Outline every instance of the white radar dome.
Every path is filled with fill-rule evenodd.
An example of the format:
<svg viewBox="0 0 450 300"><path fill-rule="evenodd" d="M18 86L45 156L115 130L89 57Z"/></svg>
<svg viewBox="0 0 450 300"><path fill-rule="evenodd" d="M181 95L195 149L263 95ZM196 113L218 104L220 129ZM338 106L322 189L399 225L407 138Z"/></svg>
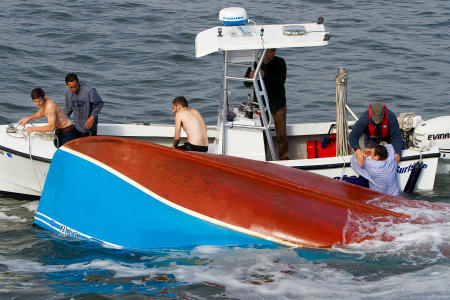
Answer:
<svg viewBox="0 0 450 300"><path fill-rule="evenodd" d="M245 9L240 7L227 7L229 8L224 8L220 11L219 16L219 21L220 21L226 26L237 26L244 25L248 23L247 13Z"/></svg>

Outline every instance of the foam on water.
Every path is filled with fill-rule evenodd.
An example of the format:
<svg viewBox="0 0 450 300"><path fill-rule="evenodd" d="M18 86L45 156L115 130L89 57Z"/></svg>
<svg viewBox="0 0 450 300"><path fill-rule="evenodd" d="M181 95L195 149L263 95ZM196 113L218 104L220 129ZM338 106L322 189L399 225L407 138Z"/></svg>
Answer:
<svg viewBox="0 0 450 300"><path fill-rule="evenodd" d="M339 259L340 253L335 253L333 258L325 254L326 259L310 260L302 257L304 251L315 251L306 249L292 249L283 247L272 249L229 247L199 246L190 251L159 251L153 254L136 255L136 260L116 259L95 259L67 264L42 263L18 259L10 259L0 256L0 264L6 266L11 273L43 273L50 280L57 282L65 274L71 274L73 290L81 286L85 280L102 285L101 291L118 292L131 289L141 292L157 293L167 288L178 294L196 296L191 287L200 285L204 288L212 289L216 295L224 295L228 298L249 299L285 299L340 298L357 299L361 297L372 299L413 296L418 295L425 296L430 293L437 299L442 298L446 295L446 286L450 270L448 266L437 265L425 266L411 272L383 276L375 280L365 280L366 276L355 274L351 270L346 270L344 256ZM365 264L364 252L360 247L359 254L347 258L349 263L360 260L357 264ZM159 281L162 286L155 290L155 281ZM380 251L380 262L384 254Z"/></svg>
<svg viewBox="0 0 450 300"><path fill-rule="evenodd" d="M399 222L393 217L384 218L374 217L370 219L364 218L358 218L350 213L346 229L352 228L357 230L361 236L367 236L371 238L359 243L354 243L346 245L335 245L334 249L349 253L383 253L383 255L402 255L406 257L410 257L415 263L419 258L432 263L450 257L450 205L445 203L430 203L422 201L404 200L400 206L397 202L396 206L378 203L378 206L390 209L411 216L406 222Z"/></svg>

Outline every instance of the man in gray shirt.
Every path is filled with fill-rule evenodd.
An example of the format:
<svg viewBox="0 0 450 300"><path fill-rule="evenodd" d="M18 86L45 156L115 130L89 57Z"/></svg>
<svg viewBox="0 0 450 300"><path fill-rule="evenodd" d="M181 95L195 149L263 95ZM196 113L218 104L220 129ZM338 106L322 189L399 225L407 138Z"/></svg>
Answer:
<svg viewBox="0 0 450 300"><path fill-rule="evenodd" d="M77 137L92 136L96 136L97 134L98 115L104 104L103 101L95 89L83 82L79 82L77 75L73 73L68 73L65 78L65 81L68 88L65 93L65 98L66 104L65 111L68 117L74 112L74 122L77 133Z"/></svg>

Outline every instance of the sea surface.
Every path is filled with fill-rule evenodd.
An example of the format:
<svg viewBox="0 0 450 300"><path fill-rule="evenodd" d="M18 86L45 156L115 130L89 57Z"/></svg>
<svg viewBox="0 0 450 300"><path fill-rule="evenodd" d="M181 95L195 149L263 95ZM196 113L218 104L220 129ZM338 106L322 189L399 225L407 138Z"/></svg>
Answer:
<svg viewBox="0 0 450 300"><path fill-rule="evenodd" d="M450 114L450 4L449 0L399 1L262 0L258 1L99 0L57 1L1 0L0 5L0 124L11 123L36 111L29 95L32 88L42 87L51 98L64 105L65 75L71 71L96 88L105 102L100 118L101 122L124 123L144 122L157 123L174 122L170 103L175 96L184 95L204 116L208 124L215 125L220 93L222 55L214 54L196 59L194 41L198 32L218 25L219 10L224 7L239 6L246 8L249 18L260 24L313 22L322 16L332 37L328 46L303 49L279 49L276 54L285 58L288 67L287 90L289 123L328 121L335 119L335 76L340 66L348 71L348 103L358 115L372 102L384 102L393 112L414 112L426 119ZM87 242L74 241L45 231L31 225L39 200L0 195L0 299L256 299L450 299L450 223L397 228L397 236L393 242L367 242L326 250L234 246L220 247L200 245L184 249L164 249L140 252L110 249ZM412 199L450 203L450 174L436 177L435 191L407 196ZM248 90L236 86L237 92L232 94L233 101L246 101Z"/></svg>

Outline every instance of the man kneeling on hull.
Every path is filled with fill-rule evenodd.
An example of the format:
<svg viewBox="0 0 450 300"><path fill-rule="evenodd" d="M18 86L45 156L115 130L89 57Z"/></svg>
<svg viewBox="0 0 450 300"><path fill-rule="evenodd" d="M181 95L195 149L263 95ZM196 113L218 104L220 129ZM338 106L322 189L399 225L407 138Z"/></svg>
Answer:
<svg viewBox="0 0 450 300"><path fill-rule="evenodd" d="M174 99L172 103L172 110L175 116L175 132L173 144L173 147L179 149L186 151L191 151L208 152L208 142L206 125L201 115L197 110L188 108L188 103L185 97L179 96ZM183 128L187 136L187 142L182 146L178 146L179 142L180 142L181 128Z"/></svg>

